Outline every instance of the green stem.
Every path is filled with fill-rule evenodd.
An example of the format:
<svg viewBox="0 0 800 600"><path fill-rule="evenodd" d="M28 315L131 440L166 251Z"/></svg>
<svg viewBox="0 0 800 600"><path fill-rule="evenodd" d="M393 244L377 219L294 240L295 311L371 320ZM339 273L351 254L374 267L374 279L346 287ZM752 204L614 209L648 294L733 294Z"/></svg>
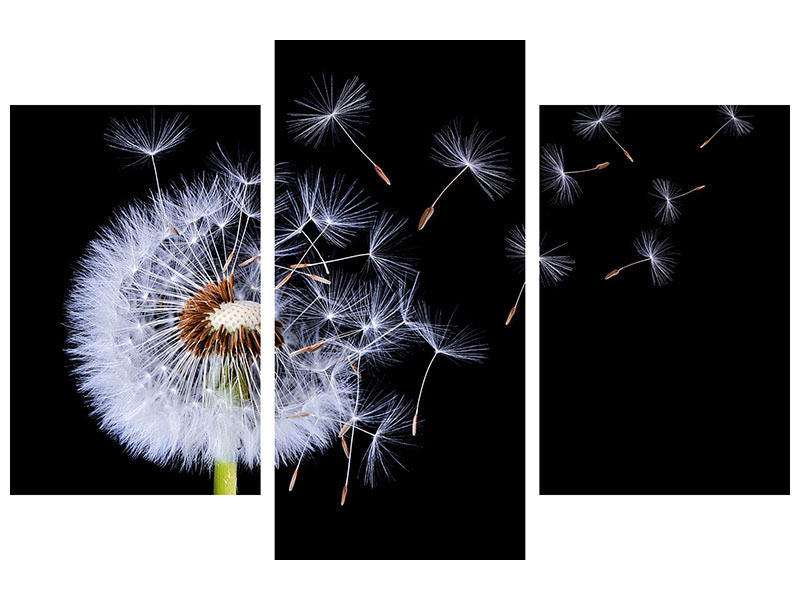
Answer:
<svg viewBox="0 0 800 600"><path fill-rule="evenodd" d="M236 462L231 462L223 460L216 460L214 466L214 495L237 495L237 466Z"/></svg>

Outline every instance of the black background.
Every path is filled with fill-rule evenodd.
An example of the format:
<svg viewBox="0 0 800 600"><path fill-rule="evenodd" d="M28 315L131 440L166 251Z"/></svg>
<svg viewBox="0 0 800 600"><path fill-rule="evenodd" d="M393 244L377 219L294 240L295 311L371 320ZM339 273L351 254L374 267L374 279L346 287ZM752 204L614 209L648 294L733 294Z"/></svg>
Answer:
<svg viewBox="0 0 800 600"><path fill-rule="evenodd" d="M425 386L419 447L405 455L408 471L374 489L351 483L344 508L339 503L346 467L345 455L337 448L301 466L295 490L288 492L291 467L276 472L276 557L281 558L395 558L510 559L524 557L524 309L507 329L504 321L523 279L510 268L504 254L504 235L511 225L524 223L524 47L522 42L277 42L276 49L276 158L300 170L321 165L329 174L337 170L361 181L374 201L411 219L409 226L420 262L423 299L446 311L458 305L457 322L482 328L490 348L488 360L481 365L451 363L437 358ZM371 166L345 138L316 151L292 140L286 130L286 114L296 110L293 100L305 97L311 88L311 77L332 73L338 86L355 74L366 83L374 110L361 145L392 180L389 188L375 174ZM492 203L470 175L459 178L438 203L435 215L421 233L415 227L422 212L456 173L429 159L434 133L456 116L471 126L475 122L506 139L502 145L510 152L515 185L505 198ZM381 380L414 399L431 352L422 346L406 362L381 374Z"/></svg>
<svg viewBox="0 0 800 600"><path fill-rule="evenodd" d="M151 165L128 167L131 158L106 147L102 137L111 117L149 117L151 109L131 107L16 107L11 108L11 221L12 225L11 364L11 492L15 494L204 494L212 492L211 476L203 472L190 473L159 467L143 459L131 459L118 443L99 429L69 373L65 354L64 301L76 263L101 225L106 224L115 210L134 198L143 199L147 190L155 185ZM207 158L218 141L228 150L259 153L259 107L192 107L169 107L164 113L181 112L189 116L193 133L176 150L156 160L162 186L207 167ZM239 470L239 493L259 493L261 476L257 470Z"/></svg>
<svg viewBox="0 0 800 600"><path fill-rule="evenodd" d="M573 274L560 288L546 288L541 295L540 491L546 494L785 494L789 492L789 316L788 107L745 107L755 131L743 137L717 136L706 148L698 148L720 125L714 106L624 106L619 140L635 159L633 164L606 138L585 142L570 129L578 107L541 107L541 142L563 145L567 170L586 168L607 160L613 164L606 170L577 176L585 191L572 207L553 207L549 191L542 195L541 228L548 236L544 249L565 241L577 264ZM653 287L646 262L604 282L604 274L637 258L631 243L641 230L657 227L649 185L657 177L670 178L684 190L703 184L708 187L683 199L683 214L675 226L658 228L670 235L680 254L675 278L668 287Z"/></svg>

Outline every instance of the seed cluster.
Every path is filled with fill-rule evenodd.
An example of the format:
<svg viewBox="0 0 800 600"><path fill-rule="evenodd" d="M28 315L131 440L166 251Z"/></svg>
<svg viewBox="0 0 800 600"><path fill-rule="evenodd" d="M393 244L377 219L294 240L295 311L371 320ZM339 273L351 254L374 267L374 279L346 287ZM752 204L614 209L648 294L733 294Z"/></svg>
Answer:
<svg viewBox="0 0 800 600"><path fill-rule="evenodd" d="M186 345L190 352L199 358L204 358L213 353L224 357L234 355L249 354L255 356L260 356L260 321L258 304L251 302L236 302L233 291L233 273L225 279L208 284L185 303L181 311L179 321L180 338Z"/></svg>

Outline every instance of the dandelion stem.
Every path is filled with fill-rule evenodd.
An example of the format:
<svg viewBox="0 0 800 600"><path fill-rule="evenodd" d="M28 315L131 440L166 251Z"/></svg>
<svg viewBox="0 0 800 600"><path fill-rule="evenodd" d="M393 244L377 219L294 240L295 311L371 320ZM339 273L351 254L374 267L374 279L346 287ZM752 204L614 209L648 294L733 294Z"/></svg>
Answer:
<svg viewBox="0 0 800 600"><path fill-rule="evenodd" d="M417 430L417 424L419 409L421 401L422 394L426 380L432 365L439 352L436 350L433 356L426 369L421 385L412 424L412 436L416 436Z"/></svg>
<svg viewBox="0 0 800 600"><path fill-rule="evenodd" d="M364 151L355 141L344 126L338 119L334 114L333 119L340 127L348 138L354 145L362 154L372 165L381 179L388 185L391 185L390 181L383 171Z"/></svg>
<svg viewBox="0 0 800 600"><path fill-rule="evenodd" d="M728 119L725 123L710 136L700 147L701 150L703 148L712 141L714 137L728 125L732 119Z"/></svg>
<svg viewBox="0 0 800 600"><path fill-rule="evenodd" d="M447 185L437 197L432 204L431 207L434 207L438 201L452 184L469 168L469 165L466 165Z"/></svg>
<svg viewBox="0 0 800 600"><path fill-rule="evenodd" d="M345 501L348 488L350 472L351 472L351 466L354 442L354 437L356 428L354 426L351 430L350 447L347 453L347 467L346 478L341 497L341 505L343 505ZM355 416L357 413L360 396L360 380L357 379L356 384L356 394L353 415ZM360 364L361 356L359 355L357 363L357 368L360 368ZM344 442L344 437L341 438Z"/></svg>
<svg viewBox="0 0 800 600"><path fill-rule="evenodd" d="M651 260L649 257L636 261L619 268L613 270L607 274L604 278L606 280L616 276L623 270L629 267Z"/></svg>
<svg viewBox="0 0 800 600"><path fill-rule="evenodd" d="M154 172L156 186L157 188L158 200L161 211L166 220L166 211L161 190L155 161L153 153L150 156Z"/></svg>
<svg viewBox="0 0 800 600"><path fill-rule="evenodd" d="M701 190L705 188L705 185L701 185L694 188L676 196L669 198L667 198L667 200L672 201L683 197L692 193L693 192Z"/></svg>
<svg viewBox="0 0 800 600"><path fill-rule="evenodd" d="M219 459L214 462L214 495L237 495L237 463Z"/></svg>
<svg viewBox="0 0 800 600"><path fill-rule="evenodd" d="M602 122L600 124L603 129L608 135L611 139L623 152L628 159L632 162L634 162L633 159L626 149L619 143L605 126Z"/></svg>
<svg viewBox="0 0 800 600"><path fill-rule="evenodd" d="M429 207L425 209L419 221L418 230L422 230L434 213L435 205L447 190L469 167L467 164L445 187L440 193Z"/></svg>
<svg viewBox="0 0 800 600"><path fill-rule="evenodd" d="M321 260L321 262L316 264L323 264L326 274L329 274L330 272L326 262L320 251L315 244L303 229L302 233L306 238L309 242L312 248L314 249Z"/></svg>
<svg viewBox="0 0 800 600"><path fill-rule="evenodd" d="M295 269L298 269L316 266L333 263L362 257L367 257L371 255L368 253L363 253L359 254L349 256L313 263L299 263L291 267Z"/></svg>
<svg viewBox="0 0 800 600"><path fill-rule="evenodd" d="M565 175L578 174L590 172L604 169L610 165L610 162L606 162L598 164L594 167L586 169L580 170L566 171L562 173Z"/></svg>
<svg viewBox="0 0 800 600"><path fill-rule="evenodd" d="M311 250L315 243L323 234L327 229L327 225L314 239L314 240L301 257L299 262L302 262L305 257ZM289 269L280 265L276 265L277 267L284 268L291 271L276 287L277 289L283 286L294 273L297 267ZM312 275L304 274L316 279L318 278ZM305 222L303 226L304 227L309 222ZM327 282L328 284L331 282Z"/></svg>

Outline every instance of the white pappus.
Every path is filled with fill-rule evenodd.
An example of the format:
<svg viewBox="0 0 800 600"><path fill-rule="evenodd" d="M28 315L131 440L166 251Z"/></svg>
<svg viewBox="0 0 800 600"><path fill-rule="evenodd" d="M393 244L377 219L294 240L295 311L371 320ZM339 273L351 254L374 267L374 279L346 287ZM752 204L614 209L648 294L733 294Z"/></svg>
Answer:
<svg viewBox="0 0 800 600"><path fill-rule="evenodd" d="M742 136L750 133L753 129L752 124L745 119L750 117L741 115L741 108L737 105L722 105L718 107L717 111L723 124L707 139L700 145L700 150L707 145L721 132L733 136Z"/></svg>
<svg viewBox="0 0 800 600"><path fill-rule="evenodd" d="M617 131L622 119L622 112L620 107L615 105L606 105L604 106L592 106L577 113L577 116L573 122L573 128L580 138L590 139L605 135L618 147L632 163L633 159L629 152L621 145L614 135Z"/></svg>
<svg viewBox="0 0 800 600"><path fill-rule="evenodd" d="M543 191L553 190L555 204L571 205L581 192L581 187L573 175L606 169L611 162L600 163L593 167L584 169L565 171L563 150L560 146L552 145L546 145L541 148L540 161L540 171L541 183Z"/></svg>
<svg viewBox="0 0 800 600"><path fill-rule="evenodd" d="M662 237L657 231L643 231L634 241L634 249L642 258L611 271L603 278L607 280L618 275L625 269L640 264L649 263L652 281L656 285L660 286L665 285L671 281L675 270L677 253L667 237Z"/></svg>
<svg viewBox="0 0 800 600"><path fill-rule="evenodd" d="M501 198L510 191L513 180L510 174L509 153L501 148L502 138L495 138L490 131L481 129L476 124L469 134L465 134L461 121L456 119L434 135L434 144L431 157L439 164L445 167L460 169L454 178L446 185L433 202L422 214L418 224L418 230L422 230L433 215L437 203L448 189L462 174L469 171L490 200Z"/></svg>
<svg viewBox="0 0 800 600"><path fill-rule="evenodd" d="M332 75L328 77L323 75L318 79L312 79L312 90L308 96L295 102L299 107L299 111L288 114L288 131L293 134L296 141L301 141L315 148L319 147L325 139L336 139L338 133L342 132L355 147L372 165L376 173L387 185L391 185L390 181L383 170L372 160L355 140L361 133L361 129L367 122L371 106L365 85L356 77L346 80L341 88L336 88Z"/></svg>
<svg viewBox="0 0 800 600"><path fill-rule="evenodd" d="M260 459L260 303L259 216L257 183L236 170L236 163L228 160L222 172L180 181L166 189L159 187L146 201L135 202L118 212L91 243L80 262L66 305L68 349L80 387L101 427L120 441L130 453L163 465L170 464L186 468L214 468L214 493L236 493L236 465L256 466ZM116 148L146 129L146 121L113 121L106 138ZM174 148L178 121L175 117L152 137L160 144L135 151L153 160L158 152Z"/></svg>
<svg viewBox="0 0 800 600"><path fill-rule="evenodd" d="M656 200L656 217L665 225L671 225L678 221L681 214L681 208L678 200L694 192L704 189L705 185L697 186L685 192L681 192L676 184L667 179L657 179L652 182L653 189L650 193Z"/></svg>

